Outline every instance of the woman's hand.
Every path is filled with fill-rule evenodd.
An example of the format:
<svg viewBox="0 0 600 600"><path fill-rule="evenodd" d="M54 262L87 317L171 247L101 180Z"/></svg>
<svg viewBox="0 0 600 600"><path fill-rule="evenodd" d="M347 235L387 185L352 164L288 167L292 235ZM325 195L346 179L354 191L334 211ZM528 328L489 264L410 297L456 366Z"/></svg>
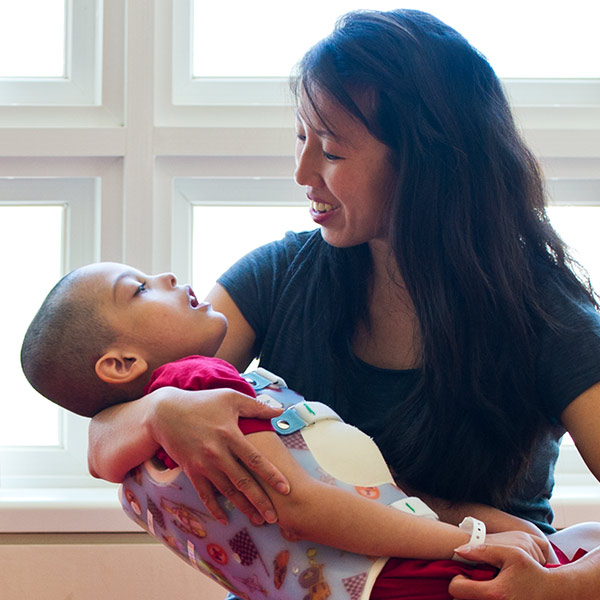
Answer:
<svg viewBox="0 0 600 600"><path fill-rule="evenodd" d="M254 473L281 494L289 493L289 485L284 475L247 441L238 426L238 417L272 418L282 412L278 409L273 409L250 397L234 391L225 389L195 392L178 390L174 388L163 388L155 393L153 410L149 411L147 424L150 434L182 468L191 480L200 497L214 517L226 522L226 514L216 500L214 487L255 523L275 522L277 518L274 507L269 498L255 478Z"/></svg>
<svg viewBox="0 0 600 600"><path fill-rule="evenodd" d="M596 549L574 562L564 566L550 569L543 567L522 550L513 546L486 544L460 552L462 558L495 566L501 570L494 579L487 581L474 581L460 575L453 578L449 587L449 594L456 600L597 600L600 596L600 579L598 575L600 568L600 549Z"/></svg>
<svg viewBox="0 0 600 600"><path fill-rule="evenodd" d="M540 535L534 535L521 531L507 531L505 532L486 534L486 544L512 546L521 549L539 563L544 564L550 562L554 562L555 557L550 544L544 536ZM462 556L458 548L457 553Z"/></svg>
<svg viewBox="0 0 600 600"><path fill-rule="evenodd" d="M474 581L462 575L454 577L449 586L449 593L454 600L493 600L502 598L504 600L548 600L555 597L550 595L551 583L550 579L551 571L543 567L522 549L514 546L486 544L479 546L473 547L468 550L458 550L458 554L462 557L469 560L486 563L499 568L500 572L494 579L487 581Z"/></svg>
<svg viewBox="0 0 600 600"><path fill-rule="evenodd" d="M226 389L199 391L185 391L165 386L138 400L112 406L95 416L90 423L88 463L91 475L120 483L129 471L151 457L160 446L183 468L212 514L221 521L227 517L215 498L215 487L256 523L276 521L274 508L266 493L254 478L254 473L279 492L285 494L290 490L286 477L245 439L238 426L238 416L270 418L280 414L280 410L271 408L246 395Z"/></svg>

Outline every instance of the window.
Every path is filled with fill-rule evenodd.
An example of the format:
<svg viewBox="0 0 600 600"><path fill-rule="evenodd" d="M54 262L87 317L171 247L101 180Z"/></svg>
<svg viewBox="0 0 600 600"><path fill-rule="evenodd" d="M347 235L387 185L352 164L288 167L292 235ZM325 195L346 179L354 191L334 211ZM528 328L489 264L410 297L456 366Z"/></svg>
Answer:
<svg viewBox="0 0 600 600"><path fill-rule="evenodd" d="M0 45L6 39L10 49L0 53L0 225L18 238L4 252L17 274L35 272L36 288L22 303L10 288L4 294L23 315L19 324L14 320L13 340L0 339L1 350L18 376L19 339L40 300L59 275L82 264L99 260L126 262L146 272L174 271L180 280L192 281L199 295L208 290L219 273L250 247L281 236L287 228L311 229L303 191L293 183L294 117L285 76L309 44L327 33L338 15L359 5L348 0L320 3L308 0L300 7L272 0L262 0L250 6L241 0L222 5L204 0L166 0L126 2L119 0L41 0L37 8L23 0L0 6ZM574 0L566 12L547 3L510 1L501 3L422 1L411 4L437 14L461 31L486 54L504 77L522 133L541 161L555 207L551 217L580 252L594 279L600 275L593 243L600 204L600 79L594 3ZM0 509L4 490L22 488L89 487L100 484L86 475L87 420L65 413L33 395L21 379L21 391L1 393ZM51 38L44 43L46 64L34 57L30 65L16 63L9 35L20 27L17 10L24 8L27 19L17 42L34 33L34 19ZM574 451L563 453L563 472L578 477L586 472ZM10 395L27 398L28 417L5 415L16 404ZM30 242L37 218L44 222L43 235ZM42 429L34 432L30 423L39 413ZM33 260L16 247L34 247ZM397 3L379 2L377 8L395 7ZM229 233L241 226L244 236Z"/></svg>
<svg viewBox="0 0 600 600"><path fill-rule="evenodd" d="M43 2L27 0L17 3L4 3L0 8L0 77L21 78L57 78L65 76L66 49L65 38L66 9L64 0L47 0ZM30 19L33 12L38 17L34 20Z"/></svg>
<svg viewBox="0 0 600 600"><path fill-rule="evenodd" d="M576 0L567 12L560 7L550 7L542 0L490 2L484 7L476 0L459 0L449 3L445 0L417 0L410 3L410 7L432 13L459 31L491 61L499 76L507 78L583 78L598 77L597 50L595 19L600 12L586 0ZM299 11L295 5L274 0L263 0L259 6L239 0L225 4L193 0L193 30L192 77L288 77L292 65L301 58L306 49L329 33L337 17L350 10L372 8L380 10L398 9L398 3L393 1L365 2L350 2L346 0L331 0L325 4L316 0L306 0ZM227 23L226 28L215 27L215 23ZM507 45L507 32L511 41Z"/></svg>
<svg viewBox="0 0 600 600"><path fill-rule="evenodd" d="M23 0L17 3L3 3L0 9L1 34L0 39L0 96L2 105L93 105L99 103L99 83L101 44L97 17L101 3L97 0ZM32 15L37 17L34 21Z"/></svg>
<svg viewBox="0 0 600 600"><path fill-rule="evenodd" d="M0 487L37 487L44 484L49 476L62 478L63 484L77 485L77 480L88 480L85 456L82 452L81 441L86 435L86 421L57 408L30 388L21 372L19 360L19 349L27 326L46 294L66 271L96 259L96 242L94 228L95 207L97 200L97 181L92 178L0 178L0 249L6 258L0 292L4 298L1 325L3 333L0 351L5 369L3 392L0 396L0 456L2 467L0 471Z"/></svg>
<svg viewBox="0 0 600 600"><path fill-rule="evenodd" d="M337 17L350 10L369 8L388 10L398 8L397 3L388 1L357 3L341 0L324 3L312 0L303 3L301 11L293 4L264 0L258 6L240 0L223 4L197 0L175 0L173 40L175 52L173 64L174 104L252 103L279 104L287 102L285 79L307 48L329 33ZM542 0L494 2L483 8L478 0L460 0L450 3L443 0L416 0L409 7L430 12L457 29L488 58L498 74L507 80L508 89L521 101L540 104L555 103L548 95L548 85L533 85L531 80L552 79L553 93L565 96L562 101L583 104L591 88L597 100L599 92L597 82L582 81L576 86L558 80L583 80L600 77L596 56L600 50L594 26L600 11L586 0L576 0L567 12L559 6L551 7ZM216 27L215 23L226 23L226 27Z"/></svg>
<svg viewBox="0 0 600 600"><path fill-rule="evenodd" d="M59 429L58 408L40 398L27 383L21 371L17 352L30 318L38 308L46 293L62 275L62 235L64 215L64 205L2 205L0 209L0 252L4 257L19 256L19 261L6 261L4 276L0 284L0 294L4 299L4 309L0 318L0 327L3 332L3 343L0 349L0 359L5 367L4 390L0 404L3 418L0 422L0 438L2 446L57 446L59 442ZM14 427L15 422L27 423L27 427ZM39 248L46 249L42 254Z"/></svg>
<svg viewBox="0 0 600 600"><path fill-rule="evenodd" d="M309 217L303 192L291 179L266 178L222 179L177 178L174 183L175 199L175 229L180 232L187 229L186 224L191 224L190 232L191 240L179 235L177 239L177 255L181 256L187 266L185 270L197 293L202 295L210 291L219 275L250 250L270 241L283 237L288 230L300 231L314 229L314 224ZM239 192L242 187L245 195L240 199Z"/></svg>

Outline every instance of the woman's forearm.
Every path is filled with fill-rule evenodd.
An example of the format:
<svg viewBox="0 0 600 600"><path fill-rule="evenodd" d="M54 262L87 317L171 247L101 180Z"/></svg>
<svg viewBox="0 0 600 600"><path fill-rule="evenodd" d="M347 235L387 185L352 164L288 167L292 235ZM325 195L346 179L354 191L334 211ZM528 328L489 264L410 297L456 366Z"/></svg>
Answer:
<svg viewBox="0 0 600 600"><path fill-rule="evenodd" d="M549 600L556 599L572 598L574 600L597 600L600 596L600 548L598 548L571 564L555 569L553 575L553 586L554 590L550 596L548 596Z"/></svg>

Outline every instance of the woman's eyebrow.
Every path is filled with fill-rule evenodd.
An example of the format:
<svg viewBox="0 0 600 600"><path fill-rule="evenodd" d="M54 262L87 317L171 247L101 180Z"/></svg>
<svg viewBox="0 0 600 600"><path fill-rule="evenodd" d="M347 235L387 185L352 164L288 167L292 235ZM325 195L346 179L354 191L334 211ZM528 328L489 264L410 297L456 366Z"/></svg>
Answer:
<svg viewBox="0 0 600 600"><path fill-rule="evenodd" d="M296 111L296 121L300 123L304 127L310 128L317 136L342 144L347 144L347 141L319 119L320 126L317 126L305 117L302 117L299 111Z"/></svg>

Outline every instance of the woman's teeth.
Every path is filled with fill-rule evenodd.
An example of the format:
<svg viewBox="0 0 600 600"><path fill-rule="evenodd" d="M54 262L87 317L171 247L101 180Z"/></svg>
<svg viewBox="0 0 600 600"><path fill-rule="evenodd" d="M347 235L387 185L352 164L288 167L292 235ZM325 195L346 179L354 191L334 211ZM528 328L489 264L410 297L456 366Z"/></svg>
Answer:
<svg viewBox="0 0 600 600"><path fill-rule="evenodd" d="M313 211L320 213L324 213L328 212L333 209L332 205L320 202L311 201L311 207Z"/></svg>

